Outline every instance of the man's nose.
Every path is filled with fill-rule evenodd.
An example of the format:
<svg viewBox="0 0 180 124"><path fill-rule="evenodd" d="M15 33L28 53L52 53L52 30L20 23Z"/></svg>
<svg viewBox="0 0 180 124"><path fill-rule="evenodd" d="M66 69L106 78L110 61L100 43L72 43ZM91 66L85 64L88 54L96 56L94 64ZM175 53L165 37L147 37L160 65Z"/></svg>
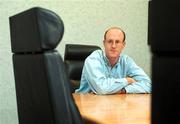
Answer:
<svg viewBox="0 0 180 124"><path fill-rule="evenodd" d="M112 47L115 48L116 47L116 43L114 42L112 42Z"/></svg>

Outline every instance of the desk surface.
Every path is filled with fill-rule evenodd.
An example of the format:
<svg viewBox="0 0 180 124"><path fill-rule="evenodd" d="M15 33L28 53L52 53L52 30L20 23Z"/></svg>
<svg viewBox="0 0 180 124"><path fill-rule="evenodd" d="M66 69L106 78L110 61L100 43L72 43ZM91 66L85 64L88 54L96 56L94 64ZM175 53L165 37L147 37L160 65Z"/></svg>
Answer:
<svg viewBox="0 0 180 124"><path fill-rule="evenodd" d="M83 118L84 118L95 121L99 124L150 124L150 105L151 95L149 94L123 94L109 95L105 95L85 94L75 94L74 92L73 96L80 112Z"/></svg>

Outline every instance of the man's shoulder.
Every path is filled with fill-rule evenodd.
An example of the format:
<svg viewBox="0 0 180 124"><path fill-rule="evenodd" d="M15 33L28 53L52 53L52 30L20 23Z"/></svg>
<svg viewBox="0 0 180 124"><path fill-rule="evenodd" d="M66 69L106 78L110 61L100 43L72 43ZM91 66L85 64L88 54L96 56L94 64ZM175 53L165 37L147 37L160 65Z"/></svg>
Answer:
<svg viewBox="0 0 180 124"><path fill-rule="evenodd" d="M96 64L102 61L103 60L102 57L103 59L103 54L102 50L97 50L93 51L85 60L85 63L88 63L92 65L96 63Z"/></svg>
<svg viewBox="0 0 180 124"><path fill-rule="evenodd" d="M127 60L125 59L131 58L129 56L125 54L121 54L120 57L120 59Z"/></svg>
<svg viewBox="0 0 180 124"><path fill-rule="evenodd" d="M96 58L101 58L103 55L103 51L101 50L96 50L92 52L87 58L91 58L89 59Z"/></svg>
<svg viewBox="0 0 180 124"><path fill-rule="evenodd" d="M121 62L125 62L132 61L132 58L126 54L121 54L120 56L120 60Z"/></svg>

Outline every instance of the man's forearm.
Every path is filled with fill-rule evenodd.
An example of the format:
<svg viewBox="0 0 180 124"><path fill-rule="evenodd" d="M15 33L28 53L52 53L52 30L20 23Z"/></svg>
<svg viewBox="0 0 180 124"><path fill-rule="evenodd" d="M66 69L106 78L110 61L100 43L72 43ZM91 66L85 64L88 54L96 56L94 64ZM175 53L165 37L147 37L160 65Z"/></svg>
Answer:
<svg viewBox="0 0 180 124"><path fill-rule="evenodd" d="M134 79L130 77L126 77L127 80L129 84L136 82L136 80L134 80Z"/></svg>
<svg viewBox="0 0 180 124"><path fill-rule="evenodd" d="M124 87L123 89L121 89L119 93L122 94L126 94L126 91Z"/></svg>

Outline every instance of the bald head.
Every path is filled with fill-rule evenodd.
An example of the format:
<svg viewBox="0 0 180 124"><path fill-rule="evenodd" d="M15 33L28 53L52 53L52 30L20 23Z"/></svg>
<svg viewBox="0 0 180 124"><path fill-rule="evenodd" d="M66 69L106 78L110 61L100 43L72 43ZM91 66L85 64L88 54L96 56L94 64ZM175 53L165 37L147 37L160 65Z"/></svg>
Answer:
<svg viewBox="0 0 180 124"><path fill-rule="evenodd" d="M107 57L112 67L116 64L119 58L120 54L123 50L125 47L125 33L120 28L116 27L111 27L113 28L109 28L105 33L104 36L104 40L103 42L105 50L106 57Z"/></svg>
<svg viewBox="0 0 180 124"><path fill-rule="evenodd" d="M123 33L123 42L125 42L126 37L125 33L121 28L117 27L112 27L108 29L107 29L104 35L104 40L106 40L106 37L107 33L108 33L112 30L118 30Z"/></svg>

